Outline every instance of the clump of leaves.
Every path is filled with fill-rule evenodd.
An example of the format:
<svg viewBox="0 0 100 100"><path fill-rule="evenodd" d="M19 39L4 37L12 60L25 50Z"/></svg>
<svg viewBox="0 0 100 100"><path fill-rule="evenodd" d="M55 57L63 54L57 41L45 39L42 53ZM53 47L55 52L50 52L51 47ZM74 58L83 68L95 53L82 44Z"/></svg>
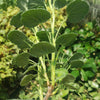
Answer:
<svg viewBox="0 0 100 100"><path fill-rule="evenodd" d="M16 30L9 32L8 37L9 40L15 44L22 50L23 50L23 53L19 54L14 60L15 64L22 67L24 66L28 67L23 75L23 77L20 83L21 86L27 86L27 85L33 78L36 82L37 87L35 87L36 91L34 91L33 95L33 98L36 98L34 94L36 93L37 91L38 95L39 96L36 97L41 99L39 100L48 100L49 97L58 99L57 98L59 97L55 97L55 94L57 94L62 98L66 96L67 95L66 91L71 88L74 89L76 88L72 85L74 84L75 77L71 75L68 71L70 67L81 67L84 63L78 58L82 58L82 55L80 53L72 56L69 61L63 61L64 56L67 53L64 53L64 55L61 55L63 49L64 51L67 46L67 48L77 39L77 35L76 33L60 34L60 30L62 26L59 27L59 29L55 29L55 21L56 23L55 14L55 8L59 9L62 7L67 5L66 11L67 11L66 19L64 19L66 22L67 18L71 23L76 23L82 20L87 14L89 10L89 6L87 2L80 0L76 0L72 2L69 4L67 4L66 0L60 1L62 0L55 0L51 2L51 0L43 1L45 0L33 0L35 1L29 0L18 0L18 7L20 8L21 12L16 15L12 18L11 23L13 25L17 28L22 26L22 25L31 29L36 39L36 43L31 42L28 38L24 33L19 31L20 30ZM42 23L46 22L47 20L51 20L51 28L49 31L44 27ZM33 67L34 66L35 67L31 69L31 71L37 69L37 74L29 74L25 72L30 72L29 68L31 63ZM49 6L51 10L51 14L50 14L45 7ZM38 58L37 62L32 59L29 58L33 57ZM39 29L39 25L43 27L44 28ZM42 32L43 29L46 32ZM63 92L61 94L60 90L61 91Z"/></svg>
<svg viewBox="0 0 100 100"><path fill-rule="evenodd" d="M93 25L93 22L89 22L85 24L83 28L82 29L79 25L77 30L77 26L75 26L70 29L69 28L65 29L65 31L66 33L71 32L75 32L77 33L79 37L78 36L78 41L76 41L76 43L72 45L68 50L67 48L67 56L69 56L73 54L73 52L78 52L75 54L79 53L83 54L85 58L84 60L84 64L83 66L79 68L80 67L71 67L70 70L71 74L76 77L77 86L80 88L79 91L74 90L77 92L75 93L80 93L80 97L76 95L74 99L78 98L87 99L99 98L98 94L100 93L99 88L100 83L99 82L100 79L99 78L100 70L99 72L100 67L98 66L100 66L99 62L100 58L99 47L100 40L98 39L99 37L99 31L98 29L96 33L95 31L93 30L97 28ZM70 94L69 94L68 98L70 98L74 95L76 94L72 93Z"/></svg>
<svg viewBox="0 0 100 100"><path fill-rule="evenodd" d="M16 4L16 0L0 0L0 9L7 10L8 7L11 6L15 6Z"/></svg>

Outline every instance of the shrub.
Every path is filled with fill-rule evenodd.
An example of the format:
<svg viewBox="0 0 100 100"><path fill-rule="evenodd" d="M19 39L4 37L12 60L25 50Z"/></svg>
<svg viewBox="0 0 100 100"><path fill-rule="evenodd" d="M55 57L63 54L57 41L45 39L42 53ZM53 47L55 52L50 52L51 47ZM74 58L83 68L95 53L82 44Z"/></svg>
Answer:
<svg viewBox="0 0 100 100"><path fill-rule="evenodd" d="M33 98L37 99L40 98L40 100L48 100L48 98L56 99L61 98L61 99L67 96L71 88L72 89L76 89L74 84L75 78L74 76L69 73L70 66L71 67L79 67L83 66L82 55L81 53L74 54L69 60L63 58L67 56L66 53L66 47L68 48L75 41L77 37L77 33L68 33L60 34L60 30L62 26L63 22L64 22L68 19L71 23L77 23L83 19L87 14L89 10L89 6L86 1L78 0L73 1L69 4L67 4L66 0L55 0L51 2L51 0L46 1L42 0L33 0L35 1L29 0L30 1L24 0L17 0L18 6L21 10L21 12L16 15L12 18L11 23L13 25L17 28L23 26L30 28L32 30L36 40L34 43L30 41L26 35L22 32L18 30L16 30L9 32L8 37L9 40L17 45L17 47L24 51L14 58L14 64L23 68L23 67L28 69L23 73L23 77L20 83L21 86L28 86L28 84L32 79L36 86L34 86L34 91L29 99ZM55 9L59 9L65 6L67 5L67 10L66 8L67 13L66 17L59 28L55 30L55 20L56 22L55 15ZM46 21L50 19L51 29L48 29L44 27L42 23L46 22ZM51 12L51 15L47 10L47 4L50 8ZM29 74L27 73L31 71L36 71L38 72L34 74L30 73ZM34 59L29 59L32 58L32 57L38 60L34 61ZM39 24L42 28L38 27Z"/></svg>

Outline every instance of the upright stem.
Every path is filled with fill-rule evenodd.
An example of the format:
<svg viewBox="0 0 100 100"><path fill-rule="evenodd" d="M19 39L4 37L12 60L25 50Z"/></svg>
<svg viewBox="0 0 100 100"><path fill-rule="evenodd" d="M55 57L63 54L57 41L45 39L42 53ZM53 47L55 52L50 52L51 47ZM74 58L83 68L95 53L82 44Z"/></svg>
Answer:
<svg viewBox="0 0 100 100"><path fill-rule="evenodd" d="M44 62L42 57L38 58L40 59L44 72L44 75L46 79L47 83L48 87L50 83L49 80L49 79L46 72L46 66Z"/></svg>
<svg viewBox="0 0 100 100"><path fill-rule="evenodd" d="M56 46L55 41L54 35L55 37L54 32L55 28L54 30L55 22L55 11L53 10L55 10L54 6L54 2L53 0L53 5L51 4L51 0L49 0L49 5L51 9L52 12L51 25L52 39L52 43L55 47ZM55 65L56 67L55 58L55 53L52 53L51 64L51 74L52 86L56 85L55 84Z"/></svg>
<svg viewBox="0 0 100 100"><path fill-rule="evenodd" d="M46 78L47 84L48 86L50 84L48 76L46 70L46 66L44 62L42 57L39 58L39 59L42 65L44 72L44 77ZM35 27L35 32L34 33L36 38L37 44L39 41L36 35L37 29L37 27Z"/></svg>

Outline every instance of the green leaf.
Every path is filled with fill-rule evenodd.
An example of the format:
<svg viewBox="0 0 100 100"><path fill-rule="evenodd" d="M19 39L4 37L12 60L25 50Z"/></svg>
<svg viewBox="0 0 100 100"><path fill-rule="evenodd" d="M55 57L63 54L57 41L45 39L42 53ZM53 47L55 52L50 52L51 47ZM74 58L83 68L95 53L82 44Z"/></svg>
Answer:
<svg viewBox="0 0 100 100"><path fill-rule="evenodd" d="M29 54L27 53L22 53L20 54L16 57L14 58L13 63L17 65L18 66L23 66L21 67L26 66L29 64Z"/></svg>
<svg viewBox="0 0 100 100"><path fill-rule="evenodd" d="M76 23L80 21L88 14L89 10L89 4L88 6L87 2L80 0L76 0L72 2L68 5L67 10L68 16L68 20L72 23Z"/></svg>
<svg viewBox="0 0 100 100"><path fill-rule="evenodd" d="M75 78L79 76L79 71L78 70L74 70L71 72L71 76L72 74Z"/></svg>
<svg viewBox="0 0 100 100"><path fill-rule="evenodd" d="M35 57L39 57L47 54L55 52L55 50L56 50L54 46L47 42L43 42L45 41L38 43L33 45L31 49L30 50L30 54Z"/></svg>
<svg viewBox="0 0 100 100"><path fill-rule="evenodd" d="M69 89L65 89L67 90L61 90L60 94L62 96L60 97L64 97L69 94Z"/></svg>
<svg viewBox="0 0 100 100"><path fill-rule="evenodd" d="M79 60L74 60L70 62L72 68L73 67L78 68L78 67L82 67L84 65L83 61Z"/></svg>
<svg viewBox="0 0 100 100"><path fill-rule="evenodd" d="M87 59L83 67L82 65L83 70L84 69L92 69L94 73L95 72L97 71L97 67L94 59L92 57L91 59Z"/></svg>
<svg viewBox="0 0 100 100"><path fill-rule="evenodd" d="M55 6L58 8L62 8L63 7L67 4L66 0L56 0L55 2Z"/></svg>
<svg viewBox="0 0 100 100"><path fill-rule="evenodd" d="M16 31L12 31L8 33L8 38L12 43L16 44L19 48L23 49L28 48L30 48L32 44L25 35L25 34L19 31L15 30Z"/></svg>
<svg viewBox="0 0 100 100"><path fill-rule="evenodd" d="M48 36L48 32L46 31L40 31L36 33L36 34L40 41L47 41L48 42L49 41Z"/></svg>
<svg viewBox="0 0 100 100"><path fill-rule="evenodd" d="M6 1L2 0L0 2L0 9L7 10L8 5Z"/></svg>
<svg viewBox="0 0 100 100"><path fill-rule="evenodd" d="M34 79L34 75L30 74L29 75L25 75L22 79L20 83L21 86L26 86L32 79L33 77Z"/></svg>
<svg viewBox="0 0 100 100"><path fill-rule="evenodd" d="M89 85L93 88L98 89L99 87L98 83L92 81L88 81Z"/></svg>
<svg viewBox="0 0 100 100"><path fill-rule="evenodd" d="M97 94L93 96L93 100L100 100L100 93L97 93Z"/></svg>
<svg viewBox="0 0 100 100"><path fill-rule="evenodd" d="M29 0L28 7L29 9L40 8L45 8L45 6L43 0Z"/></svg>
<svg viewBox="0 0 100 100"><path fill-rule="evenodd" d="M28 10L28 0L17 0L17 5L20 9L24 11L24 10Z"/></svg>
<svg viewBox="0 0 100 100"><path fill-rule="evenodd" d="M22 16L22 23L26 26L31 28L36 26L41 23L45 22L50 18L50 14L47 10L41 9L33 9L29 10L23 13Z"/></svg>
<svg viewBox="0 0 100 100"><path fill-rule="evenodd" d="M10 24L16 26L14 27L18 28L22 26L21 17L22 12L19 12L17 15L13 16L10 22Z"/></svg>
<svg viewBox="0 0 100 100"><path fill-rule="evenodd" d="M58 37L56 41L57 46L60 45L66 46L66 47L71 45L76 39L77 35L72 33L68 34L64 34Z"/></svg>
<svg viewBox="0 0 100 100"><path fill-rule="evenodd" d="M88 79L88 78L84 70L82 69L80 73L81 73L82 79L82 81L87 81Z"/></svg>
<svg viewBox="0 0 100 100"><path fill-rule="evenodd" d="M95 74L91 71L86 71L87 78L88 76L90 78L95 76Z"/></svg>
<svg viewBox="0 0 100 100"><path fill-rule="evenodd" d="M62 79L62 83L65 84L73 83L75 81L75 77L73 75L69 74L67 74L67 76Z"/></svg>
<svg viewBox="0 0 100 100"><path fill-rule="evenodd" d="M58 81L60 81L65 77L67 77L65 76L69 73L68 72L65 68L59 68L61 69L56 69L56 73L55 71L56 77L56 81L60 80Z"/></svg>
<svg viewBox="0 0 100 100"><path fill-rule="evenodd" d="M70 62L74 60L81 59L83 56L84 55L80 53L76 53L70 58L69 62L70 60Z"/></svg>
<svg viewBox="0 0 100 100"><path fill-rule="evenodd" d="M29 9L40 8L45 8L45 6L43 2L43 0L17 0L17 5L21 10L25 11Z"/></svg>

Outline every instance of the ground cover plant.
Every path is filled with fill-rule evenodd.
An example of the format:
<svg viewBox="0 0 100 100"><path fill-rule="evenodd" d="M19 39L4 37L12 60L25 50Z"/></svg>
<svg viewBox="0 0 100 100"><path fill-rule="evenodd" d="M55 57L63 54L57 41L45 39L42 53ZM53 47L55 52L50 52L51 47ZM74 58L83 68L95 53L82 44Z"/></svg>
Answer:
<svg viewBox="0 0 100 100"><path fill-rule="evenodd" d="M20 12L11 19L11 25L12 25L16 26L16 30L9 32L8 37L9 40L13 43L17 45L20 50L21 48L21 53L13 59L13 64L19 66L23 68L23 66L26 70L22 75L22 79L20 83L21 86L28 86L31 80L31 82L34 86L33 94L30 96L30 100L32 98L41 100L56 99L54 100L62 99L66 98L67 94L69 93L70 89L76 89L75 82L74 84L75 78L75 77L69 73L70 66L71 67L79 67L83 66L83 62L82 59L83 55L80 53L76 53L71 57L67 60L63 59L65 56L67 59L66 52L66 48L68 48L77 38L77 34L75 33L68 33L60 34L60 30L62 26L63 22L67 20L72 23L77 23L83 19L88 13L89 9L89 4L86 2L82 0L76 0L71 2L67 4L66 0L44 0L28 0L30 1L24 0L17 0L18 6L20 8ZM55 20L56 22L55 15L55 9L59 9L67 5L66 12L67 12L66 17L59 28L55 28ZM24 26L30 28L33 32L36 41L34 43L30 41L26 35L22 32L18 30L17 29L18 28L22 26ZM45 27L42 23L47 22L45 21L50 20L51 28L49 29L45 28ZM47 11L47 6L49 6L50 10L50 12ZM39 27L41 26L42 28ZM34 73L29 73L32 72Z"/></svg>
<svg viewBox="0 0 100 100"><path fill-rule="evenodd" d="M81 28L79 25L73 27L73 26L69 29L70 28L65 29L65 32L73 32L78 34L78 38L76 42L68 49L67 50L68 53L66 54L69 56L73 55L74 52L81 53L83 54L85 58L84 59L84 64L83 66L79 68L79 67L74 68L70 68L70 73L74 76L76 77L76 82L78 87L80 88L78 92L77 90L77 93L80 93L80 97L74 94L75 93L69 94L69 98L72 98L70 97L74 96L74 99L79 99L77 98L81 99L80 98L85 100L87 99L91 100L92 99L97 100L95 99L99 100L100 96L99 98L100 90L100 84L99 86L100 82L99 83L100 79L100 67L99 63L100 59L99 48L99 42L100 44L99 37L100 35L99 34L100 30L96 27L95 26L93 23L94 22L89 22L85 24L84 27ZM95 30L96 28L96 32Z"/></svg>
<svg viewBox="0 0 100 100"><path fill-rule="evenodd" d="M18 93L20 90L21 89L19 83L20 77L20 73L24 71L24 68L21 68L15 65L15 66L12 65L12 61L15 56L16 56L19 51L19 50L16 45L15 45L9 41L7 39L7 35L9 32L10 31L15 30L15 27L10 25L10 21L12 17L12 16L16 15L19 11L18 7L14 7L14 8L10 6L11 7L8 7L6 11L1 9L0 10L1 10L0 17L0 100L4 100L8 98L13 98L17 96L18 98ZM32 38L30 30L26 28L20 28L21 31L25 31L26 35L30 38Z"/></svg>
<svg viewBox="0 0 100 100"><path fill-rule="evenodd" d="M7 41L7 34L9 31L10 30L14 30L15 28L10 25L10 20L11 16L12 16L18 12L16 9L9 7L7 11L1 11L4 13L0 13L0 98L1 100L5 100L7 97L8 99L8 97L11 92L11 89L9 88L12 88L16 85L12 83L14 83L14 80L16 76L16 70L15 72L14 67L11 66L11 63L13 58L16 54L18 50L17 46L15 46L9 41ZM8 93L9 90L9 94ZM7 83L9 84L6 84Z"/></svg>

